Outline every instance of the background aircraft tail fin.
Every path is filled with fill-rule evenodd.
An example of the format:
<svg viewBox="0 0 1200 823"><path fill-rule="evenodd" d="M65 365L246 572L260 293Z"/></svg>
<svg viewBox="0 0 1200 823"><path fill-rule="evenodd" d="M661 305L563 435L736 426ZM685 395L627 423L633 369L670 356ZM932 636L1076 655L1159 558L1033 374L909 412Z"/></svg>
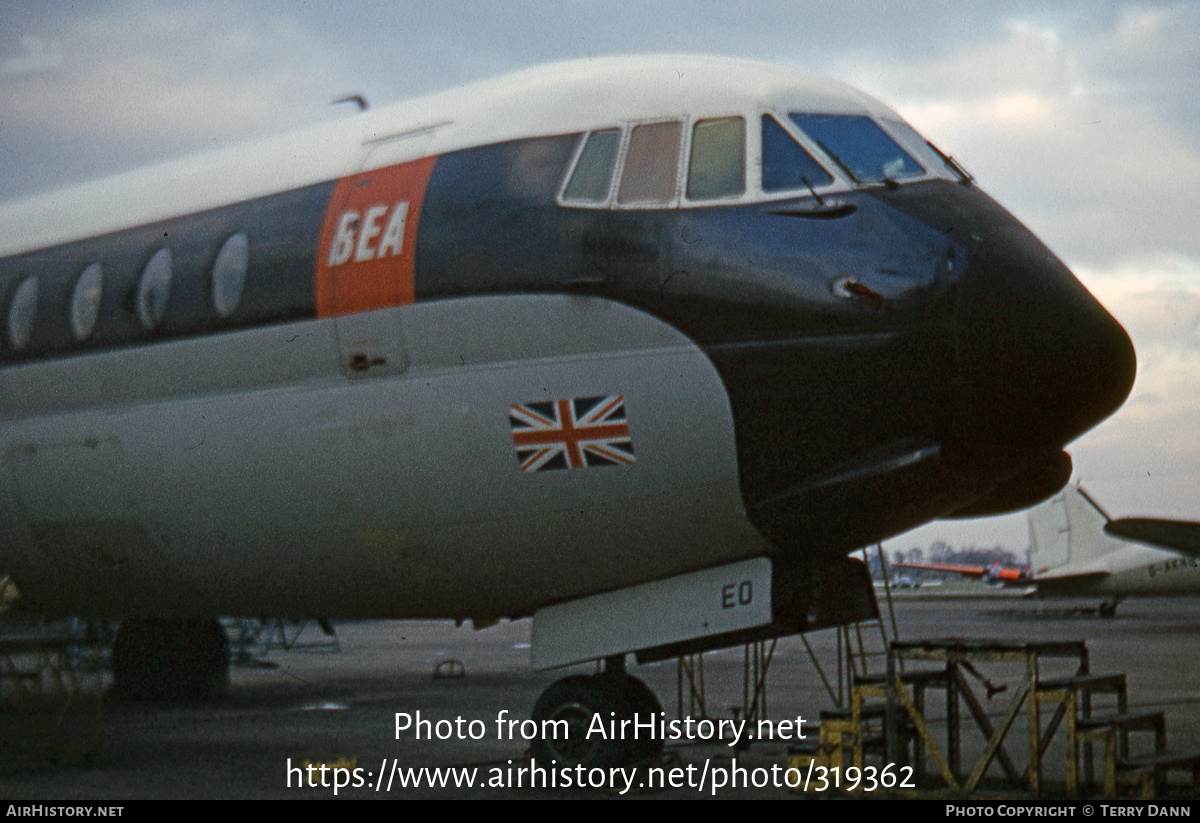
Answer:
<svg viewBox="0 0 1200 823"><path fill-rule="evenodd" d="M1031 566L1035 575L1050 571L1059 574L1068 570L1063 567L1089 565L1095 559L1121 548L1122 543L1105 533L1104 528L1110 519L1100 506L1088 496L1081 487L1069 487L1050 500L1031 510L1029 516L1031 548Z"/></svg>

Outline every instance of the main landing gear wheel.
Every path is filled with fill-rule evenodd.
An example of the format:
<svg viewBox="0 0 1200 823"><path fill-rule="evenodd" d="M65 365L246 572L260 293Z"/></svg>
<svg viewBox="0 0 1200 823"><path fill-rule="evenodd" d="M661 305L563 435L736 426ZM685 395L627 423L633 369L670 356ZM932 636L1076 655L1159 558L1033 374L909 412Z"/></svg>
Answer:
<svg viewBox="0 0 1200 823"><path fill-rule="evenodd" d="M534 742L532 749L534 759L544 764L554 763L560 766L606 767L634 764L658 755L663 741L648 734L648 724L660 721L661 705L652 691L639 679L619 671L593 676L573 676L557 681L545 690L535 705L531 717L545 734ZM632 725L622 732L621 721L636 718L642 724L635 739Z"/></svg>
<svg viewBox="0 0 1200 823"><path fill-rule="evenodd" d="M115 683L114 692L119 697L134 700L207 700L222 696L227 685L229 656L228 643L219 621L212 619L154 619L132 618L123 620L113 645L111 660Z"/></svg>

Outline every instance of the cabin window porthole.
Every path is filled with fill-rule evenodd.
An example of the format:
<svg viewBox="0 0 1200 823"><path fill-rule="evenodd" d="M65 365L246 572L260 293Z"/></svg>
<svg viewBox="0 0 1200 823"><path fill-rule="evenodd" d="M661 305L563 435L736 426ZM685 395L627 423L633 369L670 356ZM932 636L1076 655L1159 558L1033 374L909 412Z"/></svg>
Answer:
<svg viewBox="0 0 1200 823"><path fill-rule="evenodd" d="M139 282L136 307L139 320L146 329L155 329L164 317L170 290L172 274L172 258L169 248L161 248L154 254L144 268Z"/></svg>
<svg viewBox="0 0 1200 823"><path fill-rule="evenodd" d="M102 269L100 263L92 263L83 270L78 278L73 291L70 306L70 323L73 334L77 341L84 341L91 335L98 317L102 293Z"/></svg>
<svg viewBox="0 0 1200 823"><path fill-rule="evenodd" d="M7 333L8 341L13 349L20 350L25 348L31 338L36 311L38 292L38 283L36 277L27 277L20 284L14 293L10 303L7 321Z"/></svg>
<svg viewBox="0 0 1200 823"><path fill-rule="evenodd" d="M248 240L245 234L240 232L230 236L223 244L213 265L212 272L212 298L214 309L221 318L228 318L236 309L241 299L248 267Z"/></svg>

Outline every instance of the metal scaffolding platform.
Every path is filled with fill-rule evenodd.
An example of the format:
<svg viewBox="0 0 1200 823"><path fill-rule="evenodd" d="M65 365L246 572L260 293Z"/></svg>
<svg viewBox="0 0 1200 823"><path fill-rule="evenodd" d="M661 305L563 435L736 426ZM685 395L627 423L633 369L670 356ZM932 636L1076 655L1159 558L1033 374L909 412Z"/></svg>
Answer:
<svg viewBox="0 0 1200 823"><path fill-rule="evenodd" d="M814 766L844 774L850 766L861 770L869 757L880 771L886 767L906 770L909 795L967 797L997 795L1139 797L1194 796L1200 786L1200 753L1168 753L1162 712L1129 713L1124 674L1092 674L1084 641L1029 641L948 639L890 642L885 675L859 676L851 689L851 708L823 713L818 745L794 751L788 765L802 770ZM933 691L944 699L931 700Z"/></svg>

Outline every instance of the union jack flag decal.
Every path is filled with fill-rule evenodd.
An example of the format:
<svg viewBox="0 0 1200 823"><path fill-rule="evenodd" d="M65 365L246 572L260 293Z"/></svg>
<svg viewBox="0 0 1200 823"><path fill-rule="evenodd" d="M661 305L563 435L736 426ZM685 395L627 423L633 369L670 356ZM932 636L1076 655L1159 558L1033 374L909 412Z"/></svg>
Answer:
<svg viewBox="0 0 1200 823"><path fill-rule="evenodd" d="M626 415L623 396L576 398L511 405L509 411L512 438L522 472L618 465L629 465L635 462Z"/></svg>

